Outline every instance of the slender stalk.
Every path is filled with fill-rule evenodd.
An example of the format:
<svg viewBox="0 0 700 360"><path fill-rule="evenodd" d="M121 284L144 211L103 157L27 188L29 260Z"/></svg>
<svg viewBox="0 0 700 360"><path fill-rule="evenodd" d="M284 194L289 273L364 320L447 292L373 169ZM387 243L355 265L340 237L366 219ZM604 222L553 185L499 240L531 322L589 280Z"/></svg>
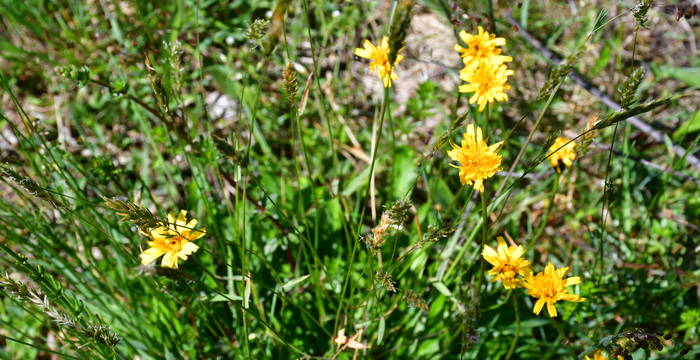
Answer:
<svg viewBox="0 0 700 360"><path fill-rule="evenodd" d="M506 360L510 359L514 351L520 336L520 327L521 329L519 310L518 304L516 296L512 296L512 300L514 309L515 319L516 321L515 326L516 326L514 335L508 352L505 358ZM512 290L509 291L512 292Z"/></svg>
<svg viewBox="0 0 700 360"><path fill-rule="evenodd" d="M384 95L380 109L377 138L371 151L370 169L368 177L368 186L363 198L364 199L360 214L354 239L354 243L347 269L339 301L334 328L334 334L337 334L340 317L340 314L343 308L345 298L350 279L351 271L353 266L358 245L360 243L359 238L362 227L362 220L364 217L369 199L370 186L369 185L374 174L374 170L377 156L377 150L382 138L382 130L385 117L386 107L390 97L390 88L385 87Z"/></svg>
<svg viewBox="0 0 700 360"><path fill-rule="evenodd" d="M482 224L482 238L481 245L478 251L482 251L487 241L488 235L488 217L487 204L486 189L484 186L484 191L481 191L480 196L481 196L482 214L483 221ZM484 278L485 278L485 259L481 258L480 264L479 279L476 291L478 299L480 293Z"/></svg>

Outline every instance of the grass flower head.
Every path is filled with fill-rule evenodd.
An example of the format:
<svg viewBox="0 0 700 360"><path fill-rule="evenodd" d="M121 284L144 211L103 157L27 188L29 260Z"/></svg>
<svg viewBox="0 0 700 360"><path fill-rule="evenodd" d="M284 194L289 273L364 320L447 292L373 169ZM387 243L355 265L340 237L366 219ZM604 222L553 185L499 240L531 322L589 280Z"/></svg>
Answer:
<svg viewBox="0 0 700 360"><path fill-rule="evenodd" d="M371 60L369 65L370 71L376 71L380 79L382 80L385 87L391 87L392 81L398 79L398 75L394 71L395 66L403 59L403 55L398 54L394 63L392 64L389 63L389 55L390 51L389 42L389 38L385 36L377 46L373 45L369 40L365 40L363 48L355 48L354 55Z"/></svg>
<svg viewBox="0 0 700 360"><path fill-rule="evenodd" d="M479 25L477 34L472 34L462 31L459 34L461 40L467 45L466 49L458 44L454 46L455 50L459 52L466 69L472 69L476 68L486 61L500 64L512 61L512 57L501 55L501 49L497 46L502 46L506 44L506 39L487 32Z"/></svg>
<svg viewBox="0 0 700 360"><path fill-rule="evenodd" d="M492 176L501 169L502 157L497 153L503 143L502 141L489 146L483 138L482 131L479 127L472 124L468 124L466 132L462 141L461 146L451 143L453 148L447 154L453 160L459 162L459 166L450 164L459 169L459 174L460 180L463 185L472 185L477 190L484 191L483 181Z"/></svg>
<svg viewBox="0 0 700 360"><path fill-rule="evenodd" d="M570 140L562 137L558 137L549 149L549 157L551 165L557 172L561 172L564 166L569 167L571 166L573 161L576 157L575 146L576 148L576 143L573 141L569 142Z"/></svg>
<svg viewBox="0 0 700 360"><path fill-rule="evenodd" d="M151 247L140 254L141 262L144 265L151 263L161 256L163 256L161 263L162 266L172 268L178 268L178 259L186 260L188 256L197 251L199 246L191 242L200 238L206 234L205 229L194 229L198 222L195 218L188 222L186 217L187 211L182 209L176 219L172 214L168 214L168 224L152 229L146 234L152 240L147 243Z"/></svg>
<svg viewBox="0 0 700 360"><path fill-rule="evenodd" d="M502 237L497 237L498 245L496 250L486 245L482 251L482 257L494 267L487 273L495 277L491 281L495 281L501 280L506 289L513 289L521 286L522 278L518 278L518 276L526 277L532 274L530 262L522 258L525 250L521 245L514 245L508 246Z"/></svg>
<svg viewBox="0 0 700 360"><path fill-rule="evenodd" d="M567 286L579 284L581 281L580 277L571 277L564 279L564 277L568 271L568 267L563 267L555 270L553 263L549 263L545 268L545 270L533 276L526 277L523 283L523 287L527 289L529 295L538 299L534 306L533 313L539 314L546 303L549 316L557 317L557 311L554 304L559 301L583 302L585 299L578 295L568 293Z"/></svg>

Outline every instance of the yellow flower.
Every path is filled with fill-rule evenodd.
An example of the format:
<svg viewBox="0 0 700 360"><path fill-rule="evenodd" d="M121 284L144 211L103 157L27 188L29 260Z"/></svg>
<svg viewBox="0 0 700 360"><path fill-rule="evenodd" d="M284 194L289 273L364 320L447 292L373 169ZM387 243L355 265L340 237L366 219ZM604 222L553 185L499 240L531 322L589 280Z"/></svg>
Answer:
<svg viewBox="0 0 700 360"><path fill-rule="evenodd" d="M584 358L584 360L606 360L606 359L602 353L601 350L596 350L596 352L594 353L592 358L587 355Z"/></svg>
<svg viewBox="0 0 700 360"><path fill-rule="evenodd" d="M389 38L385 36L379 44L375 47L369 40L365 40L364 44L364 48L356 48L354 54L360 57L372 60L369 65L370 71L376 71L380 79L382 80L385 87L391 87L392 81L398 79L397 75L394 71L395 66L403 59L402 55L398 54L393 65L390 65L388 59L390 50L388 42Z"/></svg>
<svg viewBox="0 0 700 360"><path fill-rule="evenodd" d="M146 235L150 237L152 241L147 242L150 248L144 251L140 256L142 265L149 264L164 254L161 265L165 267L178 268L178 259L186 260L189 255L197 251L199 246L191 242L207 234L204 228L196 230L194 228L198 222L195 218L187 222L186 214L187 210L181 210L176 220L172 214L168 214L168 224L152 229Z"/></svg>
<svg viewBox="0 0 700 360"><path fill-rule="evenodd" d="M479 66L486 60L499 64L512 61L512 57L501 55L501 49L497 46L502 46L506 44L506 39L484 31L482 27L478 26L478 34L471 34L464 31L460 31L459 35L462 40L467 46L467 49L457 44L453 47L459 52L465 65L465 69L473 69Z"/></svg>
<svg viewBox="0 0 700 360"><path fill-rule="evenodd" d="M531 276L532 270L529 261L521 258L525 252L521 245L516 246L512 244L509 248L502 237L497 237L498 245L496 251L488 245L484 246L482 253L484 259L494 266L488 273L490 275L495 276L492 281L496 281L501 280L506 289L513 289L521 286L522 279L517 277L518 275L523 276Z"/></svg>
<svg viewBox="0 0 700 360"><path fill-rule="evenodd" d="M578 295L568 293L568 290L564 287L579 284L581 281L580 277L570 277L566 279L563 278L568 271L568 267L559 268L555 270L554 265L550 262L543 271L534 276L530 276L526 277L523 283L523 287L527 289L530 296L539 298L534 307L533 312L538 315L546 302L548 312L551 317L557 317L557 311L554 305L557 301L583 302L585 299Z"/></svg>
<svg viewBox="0 0 700 360"><path fill-rule="evenodd" d="M474 93L469 100L469 104L478 103L479 107L478 111L483 111L487 103L500 102L508 101L508 97L505 91L510 89L510 85L507 84L508 76L512 75L513 71L508 69L505 65L490 61L485 61L476 68L472 69L465 68L460 71L460 78L468 83L459 87L459 91L465 93L473 92Z"/></svg>
<svg viewBox="0 0 700 360"><path fill-rule="evenodd" d="M562 168L563 168L562 163L567 167L571 167L572 161L576 158L575 149L576 143L573 141L569 142L570 140L562 137L558 137L549 149L549 157L551 165L557 172L561 172Z"/></svg>
<svg viewBox="0 0 700 360"><path fill-rule="evenodd" d="M502 157L497 152L503 143L502 141L490 146L484 141L481 129L473 124L469 124L462 140L461 147L451 142L452 149L447 153L450 158L460 163L459 166L451 164L450 165L459 169L459 174L460 180L463 185L469 185L473 184L474 189L484 192L483 180L493 176L501 167Z"/></svg>

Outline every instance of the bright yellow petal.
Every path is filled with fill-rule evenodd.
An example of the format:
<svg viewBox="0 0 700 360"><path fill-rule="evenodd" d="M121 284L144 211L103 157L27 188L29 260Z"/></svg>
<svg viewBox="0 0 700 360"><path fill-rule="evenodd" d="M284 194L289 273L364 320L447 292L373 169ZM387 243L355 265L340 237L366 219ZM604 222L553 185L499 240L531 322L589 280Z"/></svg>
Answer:
<svg viewBox="0 0 700 360"><path fill-rule="evenodd" d="M182 260L187 260L188 255L189 255L195 252L199 249L199 246L191 242L188 242L184 243L182 248L178 255Z"/></svg>
<svg viewBox="0 0 700 360"><path fill-rule="evenodd" d="M577 276L573 277L570 277L565 280L565 286L575 285L581 283L581 278Z"/></svg>
<svg viewBox="0 0 700 360"><path fill-rule="evenodd" d="M161 264L162 267L177 268L178 266L178 257L174 254L171 252L166 252L162 259Z"/></svg>
<svg viewBox="0 0 700 360"><path fill-rule="evenodd" d="M190 232L189 237L188 237L190 241L193 241L198 239L206 235L206 230L205 228L201 228L201 229L194 230Z"/></svg>
<svg viewBox="0 0 700 360"><path fill-rule="evenodd" d="M548 312L551 317L557 317L557 311L553 303L551 302L547 302L547 308Z"/></svg>
<svg viewBox="0 0 700 360"><path fill-rule="evenodd" d="M153 247L146 250L142 253L139 255L141 259L141 264L145 265L150 263L156 260L157 258L166 253L166 250L159 248L158 248Z"/></svg>
<svg viewBox="0 0 700 360"><path fill-rule="evenodd" d="M540 313L545 303L545 300L540 298L536 303L533 309L533 313L537 315Z"/></svg>

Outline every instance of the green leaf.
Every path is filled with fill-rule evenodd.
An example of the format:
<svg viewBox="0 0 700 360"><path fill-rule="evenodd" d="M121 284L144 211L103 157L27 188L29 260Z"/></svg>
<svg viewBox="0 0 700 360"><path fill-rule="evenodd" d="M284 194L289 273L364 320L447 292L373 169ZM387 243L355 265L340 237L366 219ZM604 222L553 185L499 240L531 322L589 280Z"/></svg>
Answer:
<svg viewBox="0 0 700 360"><path fill-rule="evenodd" d="M671 78L683 82L689 86L700 87L700 69L696 68L688 68L676 67L668 65L663 65L661 66L652 66L652 70L655 76L661 79L666 79Z"/></svg>
<svg viewBox="0 0 700 360"><path fill-rule="evenodd" d="M441 282L434 282L433 285L437 291L438 290L442 295L449 297L452 297L452 294L450 290Z"/></svg>
<svg viewBox="0 0 700 360"><path fill-rule="evenodd" d="M401 147L396 149L392 166L392 194L394 198L401 199L405 197L413 185L418 174L418 168L414 161L415 157L414 151L409 147Z"/></svg>
<svg viewBox="0 0 700 360"><path fill-rule="evenodd" d="M290 280L282 286L283 291L288 291L295 286L310 277L310 273L306 275Z"/></svg>
<svg viewBox="0 0 700 360"><path fill-rule="evenodd" d="M385 318L383 317L381 317L379 321L377 344L381 344L381 342L382 342L385 330Z"/></svg>
<svg viewBox="0 0 700 360"><path fill-rule="evenodd" d="M700 130L700 111L698 111L686 121L674 132L672 136L674 140L679 140L687 134L695 132Z"/></svg>

